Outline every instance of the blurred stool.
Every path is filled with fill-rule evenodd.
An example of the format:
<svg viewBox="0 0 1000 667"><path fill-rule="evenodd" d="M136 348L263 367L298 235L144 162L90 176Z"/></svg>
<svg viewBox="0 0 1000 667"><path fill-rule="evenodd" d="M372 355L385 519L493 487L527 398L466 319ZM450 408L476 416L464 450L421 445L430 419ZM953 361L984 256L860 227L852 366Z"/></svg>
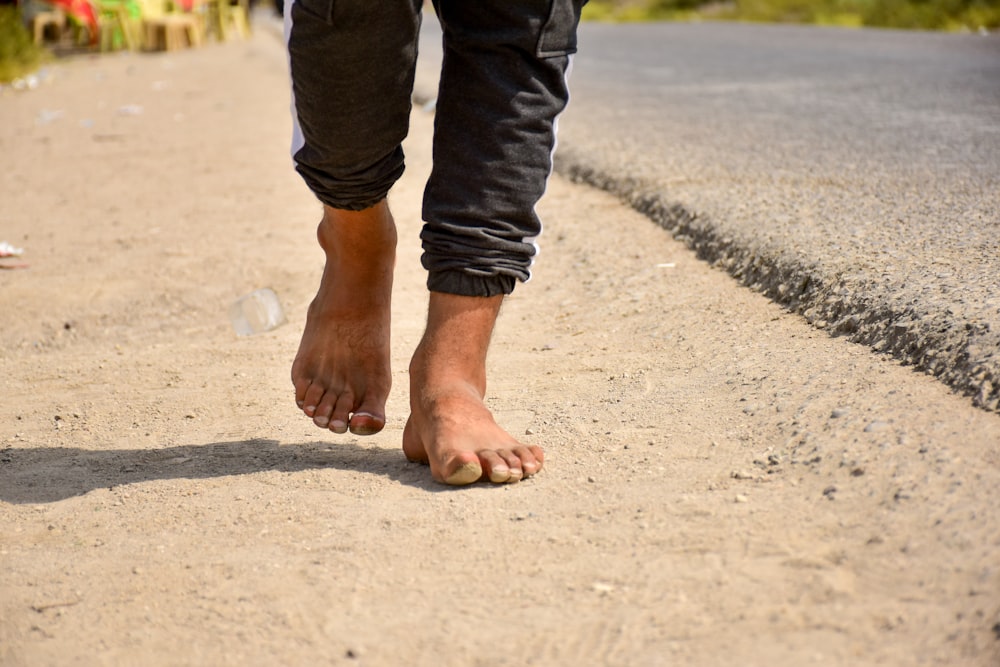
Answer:
<svg viewBox="0 0 1000 667"><path fill-rule="evenodd" d="M139 20L136 10L123 0L95 0L94 4L97 16L99 39L99 47L101 51L110 51L125 48L131 51L137 50L140 46L141 38Z"/></svg>
<svg viewBox="0 0 1000 667"><path fill-rule="evenodd" d="M241 38L247 38L250 34L249 0L201 0L200 4L205 17L205 24L206 34L213 34L218 41L226 41L235 35Z"/></svg>
<svg viewBox="0 0 1000 667"><path fill-rule="evenodd" d="M190 15L176 14L170 14L159 17L143 19L144 37L144 45L146 49L172 51L189 46L196 47L201 44L200 27L196 17Z"/></svg>
<svg viewBox="0 0 1000 667"><path fill-rule="evenodd" d="M62 9L58 7L53 7L52 10L37 13L32 19L33 37L35 44L40 45L45 41L46 30L51 28L56 41L60 40L64 29L66 25L66 16Z"/></svg>

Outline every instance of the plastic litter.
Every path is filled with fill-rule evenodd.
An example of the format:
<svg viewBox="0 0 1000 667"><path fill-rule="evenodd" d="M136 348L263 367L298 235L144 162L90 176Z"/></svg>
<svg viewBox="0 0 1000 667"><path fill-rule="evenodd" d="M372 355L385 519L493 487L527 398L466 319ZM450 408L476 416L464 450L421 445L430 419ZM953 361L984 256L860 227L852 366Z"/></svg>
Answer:
<svg viewBox="0 0 1000 667"><path fill-rule="evenodd" d="M286 319L278 298L274 291L268 288L263 288L254 291L238 299L231 305L229 315L235 331L239 336L247 336L261 333L272 330L284 323Z"/></svg>

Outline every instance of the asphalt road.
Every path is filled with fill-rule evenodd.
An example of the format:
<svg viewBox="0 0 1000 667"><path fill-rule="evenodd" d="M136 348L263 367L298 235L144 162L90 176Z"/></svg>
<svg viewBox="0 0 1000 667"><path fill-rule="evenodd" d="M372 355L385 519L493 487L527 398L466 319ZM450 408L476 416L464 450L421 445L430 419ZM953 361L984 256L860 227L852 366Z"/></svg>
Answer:
<svg viewBox="0 0 1000 667"><path fill-rule="evenodd" d="M1000 36L754 25L665 23L633 25L583 24L571 78L572 104L560 121L557 170L572 178L613 191L687 242L700 256L804 316L815 325L898 357L970 396L976 405L996 411L1000 402ZM416 94L432 98L439 50L436 20L426 20Z"/></svg>

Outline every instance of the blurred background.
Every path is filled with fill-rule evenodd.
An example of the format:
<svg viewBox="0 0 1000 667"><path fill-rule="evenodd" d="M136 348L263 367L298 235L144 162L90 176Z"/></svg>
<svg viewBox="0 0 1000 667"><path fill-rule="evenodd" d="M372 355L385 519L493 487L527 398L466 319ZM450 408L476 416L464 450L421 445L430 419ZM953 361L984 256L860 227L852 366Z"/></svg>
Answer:
<svg viewBox="0 0 1000 667"><path fill-rule="evenodd" d="M871 27L960 31L990 30L1000 26L1000 3L996 0L739 0L728 2L713 0L590 0L584 11L584 19L631 21L656 20L733 20L763 22L809 23L850 27Z"/></svg>
<svg viewBox="0 0 1000 667"><path fill-rule="evenodd" d="M0 0L0 85L31 86L24 80L49 59L82 51L147 50L169 50L197 47L211 40L224 41L244 37L250 29L251 18L257 11L280 16L284 0ZM726 2L715 0L590 0L583 12L584 21L736 21L806 23L838 26L975 32L988 32L1000 28L1000 0L738 0Z"/></svg>

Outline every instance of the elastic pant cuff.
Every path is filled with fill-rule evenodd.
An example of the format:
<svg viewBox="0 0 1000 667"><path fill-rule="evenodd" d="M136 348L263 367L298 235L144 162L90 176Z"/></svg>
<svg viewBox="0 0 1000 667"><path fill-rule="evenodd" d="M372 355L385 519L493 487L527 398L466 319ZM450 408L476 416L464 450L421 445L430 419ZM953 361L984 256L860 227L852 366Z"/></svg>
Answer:
<svg viewBox="0 0 1000 667"><path fill-rule="evenodd" d="M437 271L428 273L427 286L430 291L447 293L463 296L490 297L502 294L506 295L513 292L516 282L514 277L506 275L497 275L489 276L473 275L460 271Z"/></svg>

